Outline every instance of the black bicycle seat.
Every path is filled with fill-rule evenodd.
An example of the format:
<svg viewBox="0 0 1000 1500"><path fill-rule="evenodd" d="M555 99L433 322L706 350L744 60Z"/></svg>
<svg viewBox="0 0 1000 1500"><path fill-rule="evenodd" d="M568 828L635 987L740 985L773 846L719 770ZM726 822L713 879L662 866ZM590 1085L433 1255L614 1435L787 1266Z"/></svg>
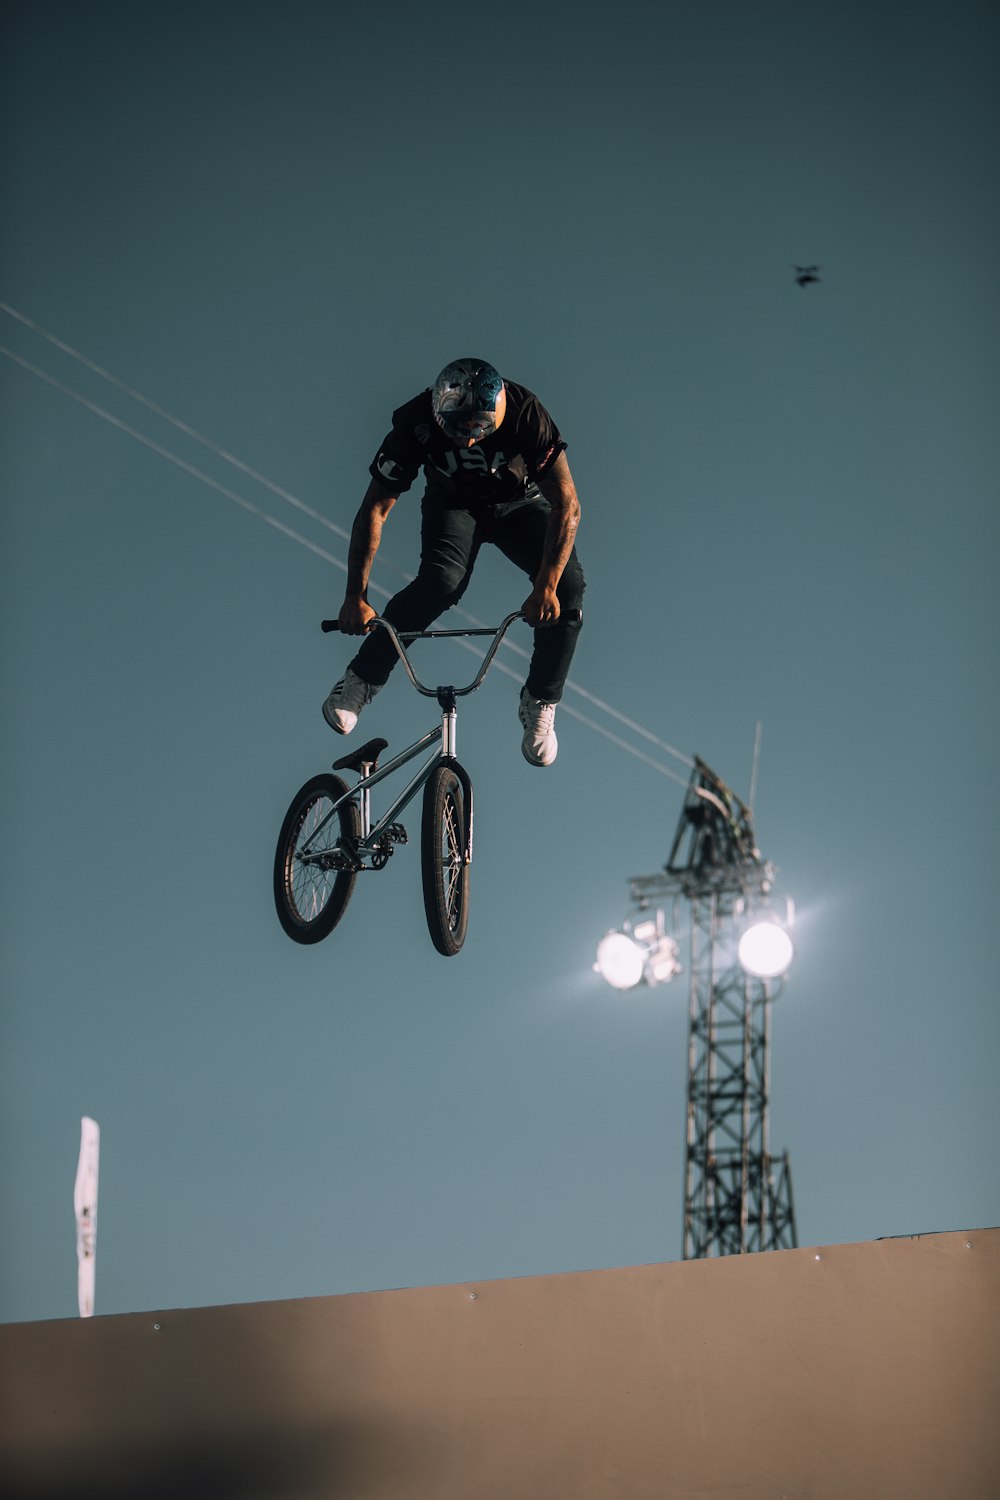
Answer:
<svg viewBox="0 0 1000 1500"><path fill-rule="evenodd" d="M348 769L361 774L363 767L367 762L373 769L377 766L378 757L388 744L387 740L383 738L373 738L361 746L357 750L333 763L333 770Z"/></svg>

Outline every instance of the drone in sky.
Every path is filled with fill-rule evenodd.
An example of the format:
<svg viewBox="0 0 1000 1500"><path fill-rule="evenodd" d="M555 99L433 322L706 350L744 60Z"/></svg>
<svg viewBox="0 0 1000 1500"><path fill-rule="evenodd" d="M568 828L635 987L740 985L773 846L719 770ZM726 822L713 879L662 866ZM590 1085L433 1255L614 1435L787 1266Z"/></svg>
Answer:
<svg viewBox="0 0 1000 1500"><path fill-rule="evenodd" d="M819 282L821 279L817 273L822 268L816 265L802 266L795 265L795 281L800 287L804 287L810 284Z"/></svg>

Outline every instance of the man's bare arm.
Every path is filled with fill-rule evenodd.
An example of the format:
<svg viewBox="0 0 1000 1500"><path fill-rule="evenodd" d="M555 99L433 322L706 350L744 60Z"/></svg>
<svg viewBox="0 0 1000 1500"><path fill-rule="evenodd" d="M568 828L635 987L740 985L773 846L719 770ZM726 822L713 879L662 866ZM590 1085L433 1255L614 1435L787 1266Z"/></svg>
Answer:
<svg viewBox="0 0 1000 1500"><path fill-rule="evenodd" d="M560 608L556 590L573 548L579 524L581 509L573 479L564 453L560 454L538 485L551 508L541 562L532 592L522 607L530 625L553 624L559 618Z"/></svg>
<svg viewBox="0 0 1000 1500"><path fill-rule="evenodd" d="M348 634L363 634L376 611L367 603L367 592L371 570L379 547L383 526L398 497L377 480L372 479L354 520L349 547L347 581L344 601L339 614L339 624L342 632Z"/></svg>

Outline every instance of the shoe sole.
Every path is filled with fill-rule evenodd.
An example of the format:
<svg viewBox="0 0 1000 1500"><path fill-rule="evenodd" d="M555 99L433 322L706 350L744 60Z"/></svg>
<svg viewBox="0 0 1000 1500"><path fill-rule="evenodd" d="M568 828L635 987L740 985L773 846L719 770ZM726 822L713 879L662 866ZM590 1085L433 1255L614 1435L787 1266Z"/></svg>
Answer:
<svg viewBox="0 0 1000 1500"><path fill-rule="evenodd" d="M549 761L539 760L532 757L522 743L522 753L523 757L528 764L534 767L541 768L546 768L554 764L558 753L558 749Z"/></svg>
<svg viewBox="0 0 1000 1500"><path fill-rule="evenodd" d="M325 721L332 730L341 735L345 735L351 731L343 728L331 720L327 713L325 702L322 708L323 717Z"/></svg>

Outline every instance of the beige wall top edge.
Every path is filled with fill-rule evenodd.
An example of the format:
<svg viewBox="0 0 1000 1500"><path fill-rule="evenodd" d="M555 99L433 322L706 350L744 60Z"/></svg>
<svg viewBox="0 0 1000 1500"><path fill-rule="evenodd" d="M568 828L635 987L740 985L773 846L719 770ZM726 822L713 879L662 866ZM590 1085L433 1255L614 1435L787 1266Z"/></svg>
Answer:
<svg viewBox="0 0 1000 1500"><path fill-rule="evenodd" d="M199 1306L166 1305L110 1314L97 1314L92 1321L105 1323L114 1320L156 1317L161 1314L204 1313L226 1308L257 1307L262 1308L326 1303L351 1298L390 1296L394 1294L436 1290L484 1288L534 1282L546 1283L559 1279L609 1277L647 1273L690 1274L711 1269L718 1273L776 1258L807 1258L854 1250L864 1246L927 1240L989 1235L1000 1237L1000 1226L986 1226L978 1228L937 1230L878 1237L874 1240L816 1244L790 1249L689 1261L673 1260L622 1266L583 1268L502 1278L470 1278L452 1283L403 1284L391 1287L278 1299L265 1299L250 1303L222 1303ZM65 1323L78 1324L81 1319L72 1317L0 1323L0 1330Z"/></svg>

